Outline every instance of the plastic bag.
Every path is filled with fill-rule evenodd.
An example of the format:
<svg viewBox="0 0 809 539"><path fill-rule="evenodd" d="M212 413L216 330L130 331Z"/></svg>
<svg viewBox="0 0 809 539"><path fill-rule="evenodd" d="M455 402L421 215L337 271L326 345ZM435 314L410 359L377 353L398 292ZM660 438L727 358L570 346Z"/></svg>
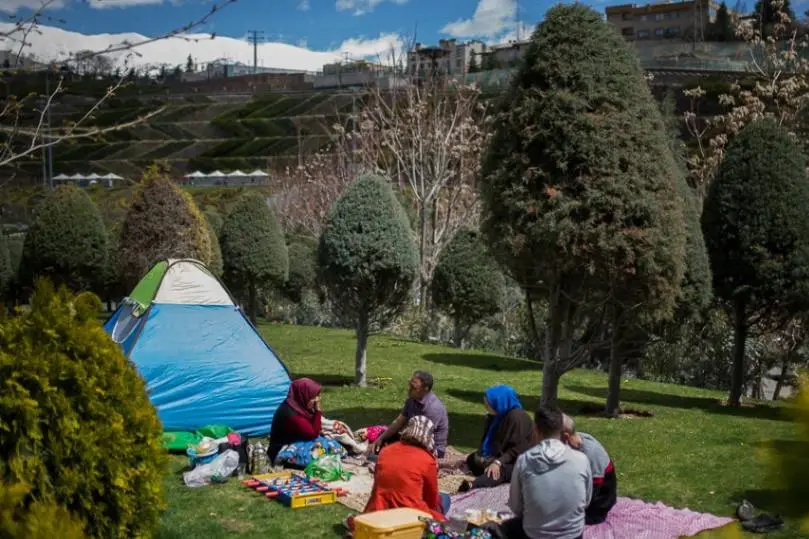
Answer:
<svg viewBox="0 0 809 539"><path fill-rule="evenodd" d="M237 469L239 462L239 456L237 451L229 450L221 454L213 461L207 464L198 465L191 471L183 473L183 478L186 485L191 488L204 486L214 482L218 483L225 482L230 475Z"/></svg>
<svg viewBox="0 0 809 539"><path fill-rule="evenodd" d="M339 455L325 455L311 462L304 470L307 477L320 479L327 482L336 481L347 481L353 475L343 469Z"/></svg>

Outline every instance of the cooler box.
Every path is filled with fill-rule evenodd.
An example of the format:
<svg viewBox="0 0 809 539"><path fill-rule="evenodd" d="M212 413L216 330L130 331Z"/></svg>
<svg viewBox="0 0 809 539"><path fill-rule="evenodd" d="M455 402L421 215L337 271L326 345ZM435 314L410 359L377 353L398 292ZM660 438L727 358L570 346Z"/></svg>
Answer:
<svg viewBox="0 0 809 539"><path fill-rule="evenodd" d="M430 514L418 510L407 508L398 508L369 513L360 515L354 518L354 539L421 539L426 525L418 517L432 518Z"/></svg>

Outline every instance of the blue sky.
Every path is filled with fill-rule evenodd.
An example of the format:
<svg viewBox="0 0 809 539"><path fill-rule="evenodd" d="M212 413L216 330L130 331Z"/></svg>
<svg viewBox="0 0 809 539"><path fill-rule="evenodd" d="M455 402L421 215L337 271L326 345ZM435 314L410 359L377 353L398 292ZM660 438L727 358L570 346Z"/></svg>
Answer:
<svg viewBox="0 0 809 539"><path fill-rule="evenodd" d="M517 0L238 0L214 16L210 23L200 29L231 37L243 37L248 30L262 30L267 41L280 41L317 50L332 50L348 39L372 39L383 34L397 34L409 37L417 30L418 41L432 43L443 37L480 38L487 42L512 38L517 18L531 25L541 18L551 1ZM135 32L146 35L153 35L171 30L203 15L214 4L208 0L51 0L57 2L48 8L47 15L65 20L59 27L85 34ZM44 0L0 0L0 11L24 14ZM42 24L55 24L43 19Z"/></svg>

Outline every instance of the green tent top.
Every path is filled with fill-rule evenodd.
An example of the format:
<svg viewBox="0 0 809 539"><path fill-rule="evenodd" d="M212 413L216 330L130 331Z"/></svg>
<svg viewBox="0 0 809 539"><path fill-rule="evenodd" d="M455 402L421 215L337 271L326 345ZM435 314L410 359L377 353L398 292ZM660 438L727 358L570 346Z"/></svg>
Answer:
<svg viewBox="0 0 809 539"><path fill-rule="evenodd" d="M157 292L159 286L168 267L168 261L161 261L152 266L151 270L144 276L136 286L128 297L133 302L138 304L136 311L140 314L147 309L153 300Z"/></svg>

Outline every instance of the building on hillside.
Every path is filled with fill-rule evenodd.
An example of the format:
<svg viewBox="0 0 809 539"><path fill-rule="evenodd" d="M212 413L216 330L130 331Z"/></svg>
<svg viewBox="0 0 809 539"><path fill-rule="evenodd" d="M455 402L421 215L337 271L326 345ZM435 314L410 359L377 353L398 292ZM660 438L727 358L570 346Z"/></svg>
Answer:
<svg viewBox="0 0 809 539"><path fill-rule="evenodd" d="M472 57L479 55L487 48L483 42L475 40L464 43L459 43L454 39L442 39L437 46L426 47L419 43L407 54L407 70L410 75L419 77L432 73L456 76L467 74Z"/></svg>
<svg viewBox="0 0 809 539"><path fill-rule="evenodd" d="M240 77L264 74L282 75L291 74L314 74L305 70L276 68L261 66L256 66L255 68L251 65L238 62L233 62L227 59L217 59L207 63L204 69L200 71L190 72L181 72L181 80L184 82L196 82L206 80Z"/></svg>
<svg viewBox="0 0 809 539"><path fill-rule="evenodd" d="M714 21L720 3L710 0L690 0L668 1L645 4L625 4L607 7L605 11L607 21L614 26L627 40L691 39L695 36L704 38L708 24Z"/></svg>
<svg viewBox="0 0 809 539"><path fill-rule="evenodd" d="M501 69L515 66L525 55L530 44L530 40L523 40L519 41L511 41L507 43L485 47L476 60L479 70Z"/></svg>
<svg viewBox="0 0 809 539"><path fill-rule="evenodd" d="M373 86L387 89L396 84L397 79L395 71L392 67L362 60L347 62L340 62L323 65L323 71L315 76L313 83L315 89L350 88L356 88Z"/></svg>

